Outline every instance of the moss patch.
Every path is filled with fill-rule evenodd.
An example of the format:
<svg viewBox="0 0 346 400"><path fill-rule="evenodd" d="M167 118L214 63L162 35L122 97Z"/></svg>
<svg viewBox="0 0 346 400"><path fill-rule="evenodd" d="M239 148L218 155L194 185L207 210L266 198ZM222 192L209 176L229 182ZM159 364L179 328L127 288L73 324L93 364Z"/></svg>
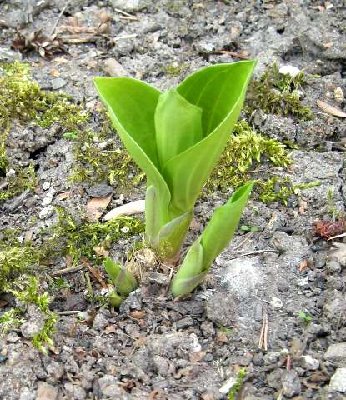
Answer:
<svg viewBox="0 0 346 400"><path fill-rule="evenodd" d="M31 163L28 167L24 168L17 168L16 170L12 170L12 175L10 173L6 179L6 190L0 191L0 200L7 200L18 195L26 190L31 190L35 188L37 184L37 179L34 167L35 166Z"/></svg>
<svg viewBox="0 0 346 400"><path fill-rule="evenodd" d="M0 263L1 267L0 276L0 293L3 291L7 283L11 281L17 277L22 273L26 271L32 266L38 263L39 259L39 253L32 245L28 244L21 245L20 243L14 243L8 244L0 241Z"/></svg>
<svg viewBox="0 0 346 400"><path fill-rule="evenodd" d="M0 316L0 324L2 332L20 326L25 320L25 313L26 307L30 304L34 305L42 315L44 322L43 326L40 331L33 335L32 340L33 345L41 351L46 352L46 345L53 345L52 336L55 330L55 324L57 320L56 314L49 309L50 299L47 292L40 293L39 282L36 277L29 275L22 275L20 278L6 285L5 291L12 294L16 299L19 304L19 306L8 311Z"/></svg>
<svg viewBox="0 0 346 400"><path fill-rule="evenodd" d="M139 172L137 167L128 153L124 148L118 145L115 139L115 133L110 121L104 112L101 112L99 116L101 125L100 131L96 132L89 130L83 130L79 131L77 136L71 138L73 142L74 164L70 179L73 183L84 182L95 183L106 182L118 185L119 189L125 190L138 185L144 178L144 174Z"/></svg>
<svg viewBox="0 0 346 400"><path fill-rule="evenodd" d="M36 184L36 179L33 165L23 168L18 168L14 165L10 165L6 149L6 142L13 122L17 121L22 124L33 123L45 128L49 127L54 123L58 123L61 127L63 131L79 129L87 120L88 115L81 107L73 103L65 94L59 93L54 93L41 90L37 82L33 81L30 77L28 64L24 64L17 62L12 63L0 63L0 159L0 176L5 176L10 170L14 171L5 180L0 196L0 200L6 200L15 196L28 189L33 189Z"/></svg>
<svg viewBox="0 0 346 400"><path fill-rule="evenodd" d="M310 120L313 116L311 109L303 105L300 99L300 92L307 83L307 76L302 72L298 73L295 77L285 74L280 74L278 65L274 63L263 74L260 79L252 81L249 86L245 108L246 115L251 115L255 110L260 109L267 113L283 116L292 116L304 120Z"/></svg>
<svg viewBox="0 0 346 400"><path fill-rule="evenodd" d="M186 63L179 64L175 62L174 63L166 65L163 70L166 75L174 77L179 76L187 69L187 67Z"/></svg>
<svg viewBox="0 0 346 400"><path fill-rule="evenodd" d="M268 163L276 167L287 167L291 162L285 146L277 140L266 137L258 133L251 128L247 122L243 120L237 123L224 152L218 164L213 171L206 187L208 192L217 190L226 191L231 187L236 188L243 184L247 181L254 178L254 173L257 167L261 164ZM268 186L256 186L260 193L273 193L273 199L275 198L274 185ZM260 194L259 198L263 200ZM276 184L280 183L277 180Z"/></svg>
<svg viewBox="0 0 346 400"><path fill-rule="evenodd" d="M83 256L90 260L97 261L102 259L102 253L110 248L110 245L122 238L130 237L138 234L144 232L144 224L140 219L129 217L122 217L106 222L101 223L77 222L64 208L58 208L58 223L52 229L52 236L48 244L48 251L45 252L49 255L49 249L52 249L60 255L67 255L71 257L73 263L77 263Z"/></svg>
<svg viewBox="0 0 346 400"><path fill-rule="evenodd" d="M5 129L9 129L13 120L18 120L22 122L34 122L43 127L48 127L57 122L60 126L66 130L74 128L86 122L88 117L87 113L79 106L73 103L71 99L65 94L41 90L37 82L31 79L30 77L28 64L24 64L17 62L8 64L4 63L0 63L0 118L1 124Z"/></svg>

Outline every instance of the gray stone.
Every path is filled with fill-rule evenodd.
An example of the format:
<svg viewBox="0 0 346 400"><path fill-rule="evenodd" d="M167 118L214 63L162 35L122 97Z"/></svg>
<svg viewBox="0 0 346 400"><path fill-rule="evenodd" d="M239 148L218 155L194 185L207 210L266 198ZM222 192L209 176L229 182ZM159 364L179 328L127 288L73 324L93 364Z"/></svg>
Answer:
<svg viewBox="0 0 346 400"><path fill-rule="evenodd" d="M52 85L52 89L55 90L62 89L60 88L64 87L67 83L63 78L59 77L52 79L51 83Z"/></svg>
<svg viewBox="0 0 346 400"><path fill-rule="evenodd" d="M116 398L126 400L130 398L128 396L124 389L120 386L119 386L117 378L111 375L106 375L101 378L98 379L98 384L101 392L103 396L107 398L116 399Z"/></svg>
<svg viewBox="0 0 346 400"><path fill-rule="evenodd" d="M103 65L103 69L106 74L110 76L117 77L125 76L129 76L129 74L121 64L113 58L109 58L105 60L104 60L102 64Z"/></svg>
<svg viewBox="0 0 346 400"><path fill-rule="evenodd" d="M26 338L31 338L42 330L45 321L44 320L42 313L35 305L29 304L28 309L28 314L29 316L27 321L23 323L20 329L21 329L22 335Z"/></svg>
<svg viewBox="0 0 346 400"><path fill-rule="evenodd" d="M48 190L50 187L50 183L49 181L45 181L44 183L43 181L42 188L44 190Z"/></svg>
<svg viewBox="0 0 346 400"><path fill-rule="evenodd" d="M170 365L168 359L160 356L154 356L153 359L153 363L155 366L157 370L158 375L164 377L168 376Z"/></svg>
<svg viewBox="0 0 346 400"><path fill-rule="evenodd" d="M111 3L114 8L117 8L127 12L131 12L143 10L145 8L151 5L152 2L148 0L111 0Z"/></svg>
<svg viewBox="0 0 346 400"><path fill-rule="evenodd" d="M309 370L317 370L319 367L319 361L311 356L310 355L306 355L301 357L302 365L305 368Z"/></svg>
<svg viewBox="0 0 346 400"><path fill-rule="evenodd" d="M38 388L36 400L57 400L58 398L58 389L55 387L45 382L38 382Z"/></svg>
<svg viewBox="0 0 346 400"><path fill-rule="evenodd" d="M186 328L190 326L193 326L194 322L192 317L190 316L188 316L176 322L176 328L178 329L182 329Z"/></svg>
<svg viewBox="0 0 346 400"><path fill-rule="evenodd" d="M346 318L345 314L346 306L346 295L341 293L340 291L335 290L334 289L329 297L328 295L328 299L324 306L324 311L328 319L332 321L339 321L339 323L344 319Z"/></svg>
<svg viewBox="0 0 346 400"><path fill-rule="evenodd" d="M232 296L228 295L224 292L216 292L207 300L206 309L208 319L219 325L229 327L227 326L232 326L236 318L237 305L235 301Z"/></svg>
<svg viewBox="0 0 346 400"><path fill-rule="evenodd" d="M276 369L269 374L268 374L267 378L268 386L275 389L279 389L281 388L281 384L282 370L278 369Z"/></svg>
<svg viewBox="0 0 346 400"><path fill-rule="evenodd" d="M85 391L81 386L75 385L74 384L70 382L66 382L64 385L64 389L65 389L67 395L75 400L82 400L86 399L87 395Z"/></svg>
<svg viewBox="0 0 346 400"><path fill-rule="evenodd" d="M328 388L328 391L333 392L337 392L346 393L346 369L345 367L343 368L337 368L337 369L331 378Z"/></svg>
<svg viewBox="0 0 346 400"><path fill-rule="evenodd" d="M42 205L45 207L51 204L52 203L55 191L51 189L50 189L48 193L45 196L42 201Z"/></svg>
<svg viewBox="0 0 346 400"><path fill-rule="evenodd" d="M301 390L301 385L297 372L293 370L288 370L290 371L284 371L281 378L283 393L286 397L290 398L294 396L299 394Z"/></svg>
<svg viewBox="0 0 346 400"><path fill-rule="evenodd" d="M53 215L54 209L50 204L49 206L42 208L38 215L40 219L46 219Z"/></svg>
<svg viewBox="0 0 346 400"><path fill-rule="evenodd" d="M87 190L89 196L92 197L105 197L113 193L113 188L105 183L100 183L102 184L98 184L91 187Z"/></svg>
<svg viewBox="0 0 346 400"><path fill-rule="evenodd" d="M103 330L108 324L108 319L100 309L100 313L99 311L93 321L93 328L97 330Z"/></svg>
<svg viewBox="0 0 346 400"><path fill-rule="evenodd" d="M226 268L223 270L221 280L223 284L227 286L227 288L230 293L235 295L239 298L245 298L251 295L256 286L261 284L263 281L263 276L260 265L259 258L257 257L253 257L249 258L242 258L230 260L225 263Z"/></svg>
<svg viewBox="0 0 346 400"><path fill-rule="evenodd" d="M55 383L56 382L62 377L64 373L64 369L62 364L58 363L59 362L52 361L47 367L47 372L49 376L48 379L53 382Z"/></svg>
<svg viewBox="0 0 346 400"><path fill-rule="evenodd" d="M340 263L335 260L331 260L326 262L326 267L327 271L331 272L332 273L337 273L341 271L341 267Z"/></svg>
<svg viewBox="0 0 346 400"><path fill-rule="evenodd" d="M27 387L24 387L21 392L20 395L19 400L35 400L36 398L36 394L31 390Z"/></svg>
<svg viewBox="0 0 346 400"><path fill-rule="evenodd" d="M327 351L324 355L324 358L329 361L335 362L336 363L340 366L346 366L346 342L342 342L340 343L336 343L332 344L328 347Z"/></svg>

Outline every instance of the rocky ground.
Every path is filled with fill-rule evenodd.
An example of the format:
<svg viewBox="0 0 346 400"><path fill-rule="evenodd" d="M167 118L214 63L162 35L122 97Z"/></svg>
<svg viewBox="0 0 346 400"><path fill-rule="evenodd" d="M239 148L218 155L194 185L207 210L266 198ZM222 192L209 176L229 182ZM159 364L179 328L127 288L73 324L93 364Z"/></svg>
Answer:
<svg viewBox="0 0 346 400"><path fill-rule="evenodd" d="M69 285L56 293L50 308L58 313L54 343L45 355L34 348L29 335L41 321L35 307L28 307L23 326L3 333L0 339L0 398L4 400L59 399L219 399L234 398L246 400L293 399L346 399L346 263L345 236L328 241L315 237L313 223L345 212L346 201L345 170L345 72L346 50L343 1L328 2L307 0L265 1L170 1L74 0L12 1L0 0L0 61L12 62L17 59L30 62L33 76L46 91L65 91L90 111L99 105L91 77L101 75L137 77L164 89L174 85L190 72L211 63L236 61L243 58L257 58L257 78L274 62L296 67L316 77L304 89L304 104L311 108L315 118L307 122L289 116L283 117L257 110L250 121L252 125L266 135L299 146L290 154L294 162L286 172L294 184L319 181L319 186L308 188L289 198L287 204L251 201L243 216L242 225L259 228L252 232L239 232L230 246L216 261L208 283L184 300L174 301L167 292L168 275L160 271L151 273L141 287L130 295L117 311L86 300L85 266L62 276ZM33 125L21 127L14 124L7 143L9 161L26 165L33 160L38 177L37 188L0 203L0 228L19 228L21 237L56 223L55 205L63 205L71 214L84 209L90 198L113 195L108 208L145 197L141 186L128 193L118 192L116 181L111 185L90 183L72 184L68 178L74 159L72 144L53 126L46 130ZM225 200L226 195L215 193L197 205L196 218L202 224L215 205ZM68 266L68 259L61 257L44 269L46 276ZM113 252L124 256L134 239L121 238L113 247ZM28 34L40 31L61 38L46 45ZM0 313L8 310L12 300L5 297ZM239 388L237 395L230 397L237 380ZM49 292L48 280L42 279L42 287ZM339 243L339 252L333 251L332 242ZM13 44L17 30L22 38ZM67 51L56 54L60 47Z"/></svg>

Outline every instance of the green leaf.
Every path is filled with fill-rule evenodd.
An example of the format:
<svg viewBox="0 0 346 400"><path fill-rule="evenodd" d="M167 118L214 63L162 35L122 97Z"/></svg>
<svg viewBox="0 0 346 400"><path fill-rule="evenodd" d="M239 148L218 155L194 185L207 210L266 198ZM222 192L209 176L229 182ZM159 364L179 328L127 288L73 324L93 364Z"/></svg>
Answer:
<svg viewBox="0 0 346 400"><path fill-rule="evenodd" d="M167 185L165 181L157 168L158 164L155 132L154 115L160 93L159 91L140 81L130 78L100 78L95 78L95 84L102 100L107 105L110 117L118 133L130 154L139 166L146 173L148 180L148 185L154 185L158 192L159 197L158 204L159 205L156 211L161 225L168 222L168 206L171 196Z"/></svg>
<svg viewBox="0 0 346 400"><path fill-rule="evenodd" d="M171 286L171 290L174 297L181 296L189 293L193 291L202 281L207 273L203 269L203 248L198 239L193 244L190 248L183 262L178 271L173 279Z"/></svg>
<svg viewBox="0 0 346 400"><path fill-rule="evenodd" d="M235 192L224 206L219 207L215 210L211 219L204 230L200 238L200 242L203 248L204 253L203 264L204 268L208 269L214 260L228 244L231 240L237 227L243 211L247 203L250 194L253 187L253 183L249 182L235 191Z"/></svg>
<svg viewBox="0 0 346 400"><path fill-rule="evenodd" d="M138 287L138 285L137 281L133 275L128 271L124 268L123 267L115 283L116 289L118 293L122 296L126 297L127 296Z"/></svg>
<svg viewBox="0 0 346 400"><path fill-rule="evenodd" d="M155 115L156 140L160 169L172 158L195 144L202 139L202 109L190 103L178 93L174 88L160 95Z"/></svg>
<svg viewBox="0 0 346 400"><path fill-rule="evenodd" d="M191 221L193 216L192 212L188 212L175 218L168 223L163 226L159 232L158 237L158 250L161 256L162 256L166 259L174 259L178 254L189 227Z"/></svg>
<svg viewBox="0 0 346 400"><path fill-rule="evenodd" d="M110 306L117 308L120 306L123 301L123 299L122 297L118 295L118 293L114 290L113 292L108 295L107 299Z"/></svg>
<svg viewBox="0 0 346 400"><path fill-rule="evenodd" d="M153 248L157 247L157 243L158 233L161 227L158 210L158 193L156 188L152 185L147 188L145 199L145 235L148 242Z"/></svg>
<svg viewBox="0 0 346 400"><path fill-rule="evenodd" d="M106 271L111 281L112 281L114 285L122 269L122 266L118 263L117 263L113 260L110 258L108 257L103 260L103 264Z"/></svg>
<svg viewBox="0 0 346 400"><path fill-rule="evenodd" d="M157 167L157 152L155 136L155 132L154 115L160 94L158 90L147 84L136 79L124 77L120 78L98 77L94 79L96 87L102 99L115 116L114 124L118 130L120 126L130 136L146 154L153 164Z"/></svg>
<svg viewBox="0 0 346 400"><path fill-rule="evenodd" d="M212 170L220 157L232 130L239 116L243 103L248 82L255 64L250 61L230 64L221 64L205 68L190 76L178 86L177 91L191 103L203 109L203 131L204 139L171 159L164 167L163 175L172 196L171 203L171 211L173 215L178 215L182 212L191 210Z"/></svg>
<svg viewBox="0 0 346 400"><path fill-rule="evenodd" d="M203 280L214 260L227 245L232 238L237 227L243 210L247 202L253 186L252 181L237 190L231 197L226 204L220 207L215 210L211 219L200 237L193 243L174 278L171 286L171 290L174 296L180 296L188 293L195 289Z"/></svg>
<svg viewBox="0 0 346 400"><path fill-rule="evenodd" d="M131 292L136 289L138 285L136 280L133 275L122 266L118 263L111 259L112 258L107 257L103 263L104 267L112 282L116 288L117 293L123 296L127 296Z"/></svg>

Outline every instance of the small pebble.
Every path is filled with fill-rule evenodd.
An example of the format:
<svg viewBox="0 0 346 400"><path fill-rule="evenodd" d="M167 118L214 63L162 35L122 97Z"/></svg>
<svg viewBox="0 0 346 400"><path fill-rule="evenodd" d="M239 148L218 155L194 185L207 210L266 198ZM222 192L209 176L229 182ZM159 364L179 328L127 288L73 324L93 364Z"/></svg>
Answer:
<svg viewBox="0 0 346 400"><path fill-rule="evenodd" d="M42 189L46 191L47 190L50 188L50 183L49 181L45 181L44 183L43 181L42 188Z"/></svg>

